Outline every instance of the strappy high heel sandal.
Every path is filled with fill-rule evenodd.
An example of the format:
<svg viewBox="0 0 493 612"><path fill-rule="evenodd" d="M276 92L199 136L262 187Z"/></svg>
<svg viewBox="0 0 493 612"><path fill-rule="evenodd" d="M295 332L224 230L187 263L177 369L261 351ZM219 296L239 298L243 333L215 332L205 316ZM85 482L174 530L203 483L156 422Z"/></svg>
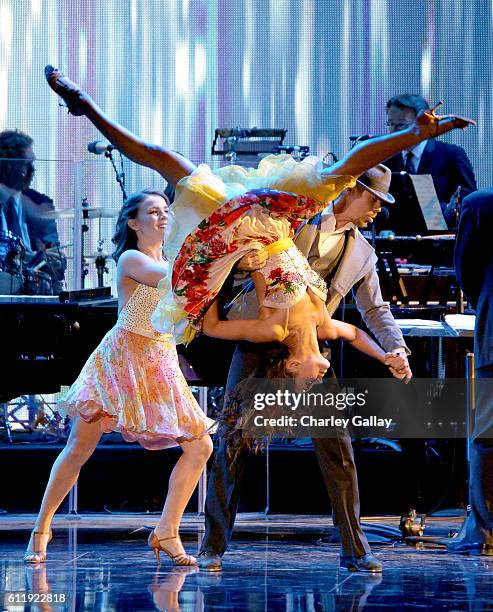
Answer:
<svg viewBox="0 0 493 612"><path fill-rule="evenodd" d="M85 114L81 104L82 99L85 94L78 85L65 76L51 65L47 65L45 68L45 77L50 88L63 99L68 109L69 113L75 116L81 116Z"/></svg>
<svg viewBox="0 0 493 612"><path fill-rule="evenodd" d="M49 532L42 532L32 531L31 535L32 539L32 550L25 552L23 559L25 563L29 563L34 564L43 563L46 561L47 555L46 551L39 550L39 537L48 535L49 537L46 545L48 545L52 539L52 531L50 528Z"/></svg>
<svg viewBox="0 0 493 612"><path fill-rule="evenodd" d="M175 565L180 566L189 566L197 563L195 557L188 555L184 552L174 555L161 544L161 542L175 539L179 540L179 536L168 537L159 539L154 531L152 531L148 540L148 545L153 548L158 565L160 565L160 550L167 554Z"/></svg>

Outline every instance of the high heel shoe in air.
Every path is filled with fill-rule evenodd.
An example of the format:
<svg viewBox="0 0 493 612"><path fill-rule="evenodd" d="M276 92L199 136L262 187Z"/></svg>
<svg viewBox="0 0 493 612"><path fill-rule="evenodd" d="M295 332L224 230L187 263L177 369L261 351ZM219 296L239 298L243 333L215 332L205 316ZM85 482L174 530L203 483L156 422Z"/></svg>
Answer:
<svg viewBox="0 0 493 612"><path fill-rule="evenodd" d="M69 113L75 116L80 116L84 115L84 111L81 102L85 94L76 83L75 83L62 74L59 70L48 64L45 68L45 77L50 88L63 99L68 109Z"/></svg>
<svg viewBox="0 0 493 612"><path fill-rule="evenodd" d="M427 133L427 137L432 138L439 136L453 129L464 129L470 126L475 126L476 122L472 119L456 115L446 115L440 116L436 115L433 109L430 111L419 111L416 121L416 128L418 133Z"/></svg>

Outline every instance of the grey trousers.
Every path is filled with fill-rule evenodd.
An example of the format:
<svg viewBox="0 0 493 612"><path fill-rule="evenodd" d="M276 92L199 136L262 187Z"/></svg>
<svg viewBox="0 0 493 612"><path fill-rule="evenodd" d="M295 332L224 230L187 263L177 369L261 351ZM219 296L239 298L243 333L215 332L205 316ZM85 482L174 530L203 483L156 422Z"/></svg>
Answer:
<svg viewBox="0 0 493 612"><path fill-rule="evenodd" d="M334 525L339 529L342 546L342 554L359 557L369 552L370 548L359 522L360 505L357 476L351 439L347 430L341 428L333 438L313 439L316 455L332 505ZM232 535L244 473L246 449L237 455L235 461L232 461L227 442L223 436L224 430L219 429L219 443L214 455L212 467L209 475L205 511L205 524L206 530L201 550L211 554L222 555L226 550ZM229 373L225 393L225 406L228 396L238 383L252 373L258 366L265 347L248 343L240 343L235 351Z"/></svg>

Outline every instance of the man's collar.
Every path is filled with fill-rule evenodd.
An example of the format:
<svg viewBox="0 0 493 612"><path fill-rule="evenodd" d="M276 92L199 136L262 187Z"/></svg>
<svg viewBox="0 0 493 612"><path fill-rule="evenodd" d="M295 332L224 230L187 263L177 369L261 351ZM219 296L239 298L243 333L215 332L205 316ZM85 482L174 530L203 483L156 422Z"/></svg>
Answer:
<svg viewBox="0 0 493 612"><path fill-rule="evenodd" d="M338 228L335 227L334 232L334 233L345 232L349 230L357 228L357 226L351 221L347 221L344 225Z"/></svg>
<svg viewBox="0 0 493 612"><path fill-rule="evenodd" d="M348 221L341 227L337 228L337 220L336 215L334 211L334 203L332 202L321 212L321 232L333 234L336 233L342 233L351 229L356 228L356 226L352 221Z"/></svg>
<svg viewBox="0 0 493 612"><path fill-rule="evenodd" d="M408 152L409 151L413 153L415 157L419 159L422 157L424 150L426 147L428 141L424 140L413 147L409 149L402 151L403 158L405 159Z"/></svg>

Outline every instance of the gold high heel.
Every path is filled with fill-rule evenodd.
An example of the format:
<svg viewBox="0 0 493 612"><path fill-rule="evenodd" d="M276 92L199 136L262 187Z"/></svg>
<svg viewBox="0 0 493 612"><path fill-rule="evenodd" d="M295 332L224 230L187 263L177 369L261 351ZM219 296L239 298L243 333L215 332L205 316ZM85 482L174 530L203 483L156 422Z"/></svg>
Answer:
<svg viewBox="0 0 493 612"><path fill-rule="evenodd" d="M175 565L180 566L189 566L197 563L195 557L186 554L185 552L174 555L159 543L168 540L179 539L179 536L168 537L159 539L154 531L151 532L148 541L148 545L153 548L155 556L156 556L157 564L160 565L160 550L167 554Z"/></svg>
<svg viewBox="0 0 493 612"><path fill-rule="evenodd" d="M42 536L49 536L48 540L46 544L47 545L49 544L52 538L52 530L50 529L48 533L42 532L32 531L31 535L33 540L32 545L32 551L26 551L23 559L25 563L32 563L34 564L43 563L46 561L47 555L46 551L36 550L37 546L36 543L37 537Z"/></svg>

